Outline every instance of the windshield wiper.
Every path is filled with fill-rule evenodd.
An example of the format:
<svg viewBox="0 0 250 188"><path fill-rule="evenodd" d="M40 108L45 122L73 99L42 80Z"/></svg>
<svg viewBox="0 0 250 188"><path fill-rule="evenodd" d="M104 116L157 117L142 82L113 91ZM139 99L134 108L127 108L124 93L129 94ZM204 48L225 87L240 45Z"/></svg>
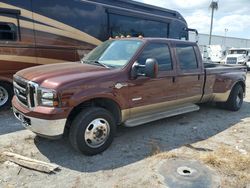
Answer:
<svg viewBox="0 0 250 188"><path fill-rule="evenodd" d="M106 68L110 68L110 67L104 64L99 62L100 61L94 61L94 64L98 64Z"/></svg>
<svg viewBox="0 0 250 188"><path fill-rule="evenodd" d="M91 63L102 66L106 68L110 68L110 67L96 60L83 60L82 58L81 63L93 64Z"/></svg>

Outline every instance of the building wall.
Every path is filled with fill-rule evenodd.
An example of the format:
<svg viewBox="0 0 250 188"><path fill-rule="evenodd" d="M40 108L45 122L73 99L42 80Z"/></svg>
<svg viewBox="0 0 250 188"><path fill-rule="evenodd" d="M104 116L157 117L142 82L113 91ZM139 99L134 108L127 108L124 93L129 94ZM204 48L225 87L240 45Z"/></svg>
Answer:
<svg viewBox="0 0 250 188"><path fill-rule="evenodd" d="M214 45L221 45L226 47L226 49L233 48L231 47L238 48L250 48L250 39L237 38L233 37L226 37L222 36L212 35L211 44ZM209 35L207 34L199 34L198 40L198 44L201 46L208 45L209 41ZM196 41L196 38L194 33L190 32L189 37L190 37L190 41Z"/></svg>

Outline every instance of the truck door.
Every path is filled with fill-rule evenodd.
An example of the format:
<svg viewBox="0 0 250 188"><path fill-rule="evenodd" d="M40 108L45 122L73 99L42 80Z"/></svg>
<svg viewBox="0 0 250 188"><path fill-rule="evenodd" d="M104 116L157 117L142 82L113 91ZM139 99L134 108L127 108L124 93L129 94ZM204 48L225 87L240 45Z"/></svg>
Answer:
<svg viewBox="0 0 250 188"><path fill-rule="evenodd" d="M130 118L134 118L138 116L146 114L151 113L165 109L170 105L170 103L176 99L176 94L177 86L173 79L175 75L175 63L174 63L171 55L171 51L168 43L159 42L155 43L150 43L146 46L138 57L137 62L143 66L148 58L152 58L156 59L159 65L159 73L158 78L152 79L145 77L139 77L135 80L131 80L129 84L129 92L130 114Z"/></svg>
<svg viewBox="0 0 250 188"><path fill-rule="evenodd" d="M181 43L177 43L175 46L176 53L177 67L177 75L176 82L178 86L177 99L177 101L181 101L183 103L195 103L199 102L202 96L204 79L203 67L202 66L201 58L197 56L196 49L197 48L194 44L193 46L189 44Z"/></svg>

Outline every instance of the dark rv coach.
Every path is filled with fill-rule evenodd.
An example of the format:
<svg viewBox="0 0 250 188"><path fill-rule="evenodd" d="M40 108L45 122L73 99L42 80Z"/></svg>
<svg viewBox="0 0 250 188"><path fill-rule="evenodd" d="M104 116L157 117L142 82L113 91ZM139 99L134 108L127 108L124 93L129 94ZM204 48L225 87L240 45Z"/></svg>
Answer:
<svg viewBox="0 0 250 188"><path fill-rule="evenodd" d="M145 37L158 37L178 39L188 39L188 29L186 21L178 12L127 0L94 0L90 1L82 0L55 0L51 1L47 0L2 0L0 3L0 45L1 49L0 54L0 109L9 106L13 94L12 85L12 80L13 74L22 69L37 65L78 61L86 54L95 47L110 37L114 37L123 35L125 36L129 35L135 37L141 35Z"/></svg>

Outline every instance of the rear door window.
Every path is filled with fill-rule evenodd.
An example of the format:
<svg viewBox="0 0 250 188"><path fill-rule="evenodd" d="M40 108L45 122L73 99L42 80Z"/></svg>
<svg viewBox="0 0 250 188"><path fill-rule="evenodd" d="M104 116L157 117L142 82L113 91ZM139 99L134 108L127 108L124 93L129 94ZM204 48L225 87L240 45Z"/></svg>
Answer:
<svg viewBox="0 0 250 188"><path fill-rule="evenodd" d="M197 69L198 68L198 64L196 56L194 49L195 48L191 45L185 44L176 44L176 51L179 62L180 69L184 71L189 70Z"/></svg>

